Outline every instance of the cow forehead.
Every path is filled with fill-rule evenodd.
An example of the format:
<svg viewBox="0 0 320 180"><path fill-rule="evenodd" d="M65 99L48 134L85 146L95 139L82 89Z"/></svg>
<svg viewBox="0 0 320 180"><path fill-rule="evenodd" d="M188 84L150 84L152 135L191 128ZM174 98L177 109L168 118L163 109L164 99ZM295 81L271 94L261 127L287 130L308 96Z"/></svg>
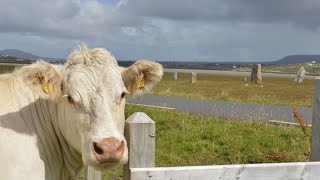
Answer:
<svg viewBox="0 0 320 180"><path fill-rule="evenodd" d="M102 88L102 91L108 88L107 93L115 94L111 92L119 91L123 90L124 84L122 78L120 69L113 55L105 49L99 48L89 49L84 44L70 54L67 61L65 65L65 83L68 88L78 90L85 93L85 91L92 93L92 91L96 91Z"/></svg>
<svg viewBox="0 0 320 180"><path fill-rule="evenodd" d="M93 91L97 91L98 88L107 88L109 92L110 91L118 90L121 91L125 88L124 84L119 67L112 64L105 66L101 66L103 65L92 67L88 66L84 66L68 67L66 75L66 81L65 79L66 86L70 89L85 89Z"/></svg>

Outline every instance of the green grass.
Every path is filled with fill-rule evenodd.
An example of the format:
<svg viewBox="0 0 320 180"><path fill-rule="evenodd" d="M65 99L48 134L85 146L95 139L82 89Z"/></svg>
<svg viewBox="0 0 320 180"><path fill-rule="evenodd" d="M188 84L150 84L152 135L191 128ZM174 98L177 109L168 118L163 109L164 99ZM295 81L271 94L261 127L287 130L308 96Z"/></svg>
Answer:
<svg viewBox="0 0 320 180"><path fill-rule="evenodd" d="M287 73L291 73L295 74L300 68L302 65L305 68L306 72L306 74L319 74L320 70L320 66L316 65L315 66L311 66L303 64L291 64L287 65L281 65L267 66L263 68L263 71L266 72L274 72Z"/></svg>
<svg viewBox="0 0 320 180"><path fill-rule="evenodd" d="M313 80L307 79L301 84L294 83L292 78L281 78L275 77L271 78L267 77L262 79L263 82L262 87L259 85L250 83L250 78L247 77L248 82L243 79L246 77L238 76L212 75L208 74L198 74L198 80L196 84L189 83L189 78L190 74L178 73L178 80L174 81L172 73L165 73L162 80L155 88L152 92L152 94L163 96L171 96L198 99L205 99L250 103L270 104L295 106L305 106L309 107L312 105L313 93Z"/></svg>
<svg viewBox="0 0 320 180"><path fill-rule="evenodd" d="M217 100L250 103L269 104L295 106L304 106L311 107L313 99L313 80L307 79L301 84L294 83L292 78L277 78L279 77L269 78L266 77L262 79L263 82L262 87L259 85L249 83L250 78L246 77L248 81L244 81L244 76L228 76L220 75L198 74L198 80L196 84L189 83L189 78L190 74L180 73L179 72L177 81L172 80L172 73L165 73L163 79L155 88L152 92L152 94L163 96L171 96L196 99ZM0 65L0 74L3 73L12 71L15 66L9 65ZM298 68L299 65L288 65L284 67L280 66L276 66L272 68L283 68L289 70ZM317 68L317 65L311 68ZM264 67L268 69L273 67Z"/></svg>
<svg viewBox="0 0 320 180"><path fill-rule="evenodd" d="M166 110L155 109L128 105L126 108L126 117L137 111L144 112L152 118L156 123L156 166L183 166L198 165L264 163L283 162L308 161L310 154L310 128L308 135L304 135L301 129L297 128L271 125L265 122L257 121L235 121L189 114ZM160 95L186 97L190 98L211 99L230 101L249 102L288 105L297 105L310 106L312 101L313 91L313 85L312 80L307 80L302 84L294 84L291 79L283 78L263 78L263 88L258 85L254 85L244 81L244 77L209 75L198 74L198 82L195 84L188 83L189 75L180 73L177 81L172 81L172 74L165 74L163 80L155 89L153 93ZM122 165L115 169L103 174L103 179L122 179ZM250 84L245 87L246 83Z"/></svg>
<svg viewBox="0 0 320 180"><path fill-rule="evenodd" d="M278 126L259 121L241 121L227 120L183 113L168 110L164 110L128 105L126 109L126 115L127 117L135 112L144 112L152 118L156 123L156 166L187 166L223 164L271 163L286 162L308 161L310 152L310 129L308 129L308 135L304 135L301 129L292 127ZM116 170L103 174L104 179L122 179L122 167L119 166Z"/></svg>
<svg viewBox="0 0 320 180"><path fill-rule="evenodd" d="M0 64L0 74L9 73L11 73L14 69L18 67L17 65L13 64Z"/></svg>
<svg viewBox="0 0 320 180"><path fill-rule="evenodd" d="M297 72L302 65L305 68L307 76L308 75L319 75L320 73L320 65L318 64L316 64L312 66L305 64L289 64L287 65L277 65L263 66L262 68L262 72L267 72L284 73L288 73L293 74L297 73ZM246 68L236 69L236 71L244 71L251 72L251 67L244 67Z"/></svg>

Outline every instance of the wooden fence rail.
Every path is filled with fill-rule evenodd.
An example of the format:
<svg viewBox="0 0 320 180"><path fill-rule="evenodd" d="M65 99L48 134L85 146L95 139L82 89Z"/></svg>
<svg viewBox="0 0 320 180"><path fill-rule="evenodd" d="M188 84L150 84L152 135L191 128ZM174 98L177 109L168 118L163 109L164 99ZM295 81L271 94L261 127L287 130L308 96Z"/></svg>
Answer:
<svg viewBox="0 0 320 180"><path fill-rule="evenodd" d="M267 180L271 180L304 179L315 180L319 179L320 175L320 162L299 162L295 163L283 163L261 164L250 164L228 165L206 166L173 167L145 168L131 168L131 179L134 180L202 180Z"/></svg>
<svg viewBox="0 0 320 180"><path fill-rule="evenodd" d="M212 180L216 179L247 180L262 180L277 179L281 180L302 179L315 180L320 179L320 162L304 162L282 163L256 164L223 165L207 166L170 167L155 167L155 123L146 114L138 112L129 117L126 121L125 130L125 136L128 142L129 154L129 160L128 164L124 166L124 180L164 180L168 179L173 180L181 180L185 179L194 180ZM311 155L311 161L320 161L320 79L316 78L314 82L314 100L313 107L312 130ZM102 175L90 168L87 171L86 176L87 180L100 180Z"/></svg>

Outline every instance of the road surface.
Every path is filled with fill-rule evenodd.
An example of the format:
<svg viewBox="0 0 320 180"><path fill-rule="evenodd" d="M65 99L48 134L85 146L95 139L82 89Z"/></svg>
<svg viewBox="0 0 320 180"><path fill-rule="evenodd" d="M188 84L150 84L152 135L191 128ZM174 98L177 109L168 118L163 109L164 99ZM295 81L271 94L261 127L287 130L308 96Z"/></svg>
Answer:
<svg viewBox="0 0 320 180"><path fill-rule="evenodd" d="M267 120L278 124L278 121L292 123L296 123L292 113L292 108L287 106L268 105L240 103L219 101L205 100L183 99L185 98L171 97L158 96L150 95L146 95L144 96L129 100L128 103L138 104L143 105L150 105L156 107L163 107L169 109L174 109L178 111L191 113L200 114L217 117L237 119L244 120ZM301 113L303 118L308 124L312 124L312 108L298 107Z"/></svg>

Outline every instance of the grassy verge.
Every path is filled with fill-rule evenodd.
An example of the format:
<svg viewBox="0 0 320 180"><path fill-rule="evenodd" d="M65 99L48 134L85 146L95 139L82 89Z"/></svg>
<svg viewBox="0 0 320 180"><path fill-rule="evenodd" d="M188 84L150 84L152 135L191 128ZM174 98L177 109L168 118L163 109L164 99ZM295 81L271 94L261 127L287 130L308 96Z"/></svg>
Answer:
<svg viewBox="0 0 320 180"><path fill-rule="evenodd" d="M0 64L0 74L9 73L11 73L15 68L19 67L19 65L11 64Z"/></svg>
<svg viewBox="0 0 320 180"><path fill-rule="evenodd" d="M268 72L283 73L296 74L300 67L302 66L305 68L307 76L308 75L318 75L320 72L320 65L318 64L312 66L305 64L289 64L287 65L277 65L263 66L262 68L262 72ZM244 71L251 72L251 67L245 67L247 68L236 69L236 71Z"/></svg>
<svg viewBox="0 0 320 180"><path fill-rule="evenodd" d="M224 164L255 163L291 162L300 161L308 161L310 150L310 129L308 129L308 135L304 135L301 129L297 128L271 125L265 122L255 121L237 121L227 120L183 113L173 111L148 108L129 105L126 109L126 115L127 117L135 112L144 112L150 116L156 123L156 166L179 166L202 165ZM118 167L117 169L103 174L104 179L122 179L122 167Z"/></svg>
<svg viewBox="0 0 320 180"><path fill-rule="evenodd" d="M198 74L198 80L196 84L188 83L190 74L178 73L178 80L174 81L172 79L172 73L165 73L162 81L155 88L152 93L156 95L181 97L186 98L201 99L205 99L242 102L247 103L274 104L278 105L301 106L311 107L313 95L313 80L307 79L301 84L297 84L293 82L293 79L287 78L263 78L263 87L256 85L244 80L245 77L237 76L210 75L206 74ZM12 65L0 65L0 74L12 71L15 67ZM246 80L250 80L248 76ZM286 69L290 69L288 66Z"/></svg>
<svg viewBox="0 0 320 180"><path fill-rule="evenodd" d="M176 81L172 80L172 73L165 73L163 79L155 88L152 93L156 95L167 96L172 96L197 99L206 99L241 102L248 103L255 103L266 104L306 106L311 107L313 95L313 80L307 79L301 84L297 84L293 82L293 79L287 78L263 78L263 82L262 86L249 83L249 77L246 77L248 81L244 81L245 77L237 76L210 75L208 74L198 74L198 80L196 84L188 83L190 74L179 73Z"/></svg>

